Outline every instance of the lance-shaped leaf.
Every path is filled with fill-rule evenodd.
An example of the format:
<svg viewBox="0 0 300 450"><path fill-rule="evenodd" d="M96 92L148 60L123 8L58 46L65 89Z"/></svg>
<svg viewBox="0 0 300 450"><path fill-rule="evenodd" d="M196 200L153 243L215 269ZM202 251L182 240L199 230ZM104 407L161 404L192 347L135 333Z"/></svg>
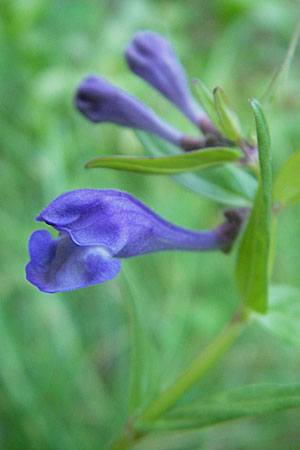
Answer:
<svg viewBox="0 0 300 450"><path fill-rule="evenodd" d="M226 164L221 166L207 169L196 173L185 173L172 176L174 180L183 186L189 189L193 192L204 197L222 204L237 207L245 207L250 206L250 202L255 196L257 188L257 180L249 174L240 168L232 164ZM149 155L156 156L170 155L178 154L178 149L173 145L149 133L141 131L136 131L137 136Z"/></svg>
<svg viewBox="0 0 300 450"><path fill-rule="evenodd" d="M214 97L215 107L225 136L234 142L239 142L242 138L242 132L240 122L226 94L219 86L214 89Z"/></svg>
<svg viewBox="0 0 300 450"><path fill-rule="evenodd" d="M263 384L261 385L250 385L219 393L202 400L180 407L175 408L168 413L164 418L159 421L139 424L138 430L142 431L151 430L182 430L194 428L200 428L231 420L272 413L289 409L300 408L300 385Z"/></svg>
<svg viewBox="0 0 300 450"><path fill-rule="evenodd" d="M268 126L261 107L257 100L251 99L251 105L254 111L257 132L261 178L248 224L243 237L239 251L236 271L237 283L241 300L251 309L263 313L267 311L268 289L268 268L270 237L271 192L272 183L271 178L270 141Z"/></svg>
<svg viewBox="0 0 300 450"><path fill-rule="evenodd" d="M277 177L275 181L273 194L274 196L274 200L278 202L283 205L289 206L297 204L300 200L300 150L296 151L283 166L279 172Z"/></svg>
<svg viewBox="0 0 300 450"><path fill-rule="evenodd" d="M128 156L105 156L96 158L88 162L85 167L88 168L94 168L101 167L127 171L152 174L175 174L200 170L209 167L236 161L239 157L239 153L236 149L217 147L200 150L192 151L186 153L168 156L158 157L157 158L140 156L136 157Z"/></svg>

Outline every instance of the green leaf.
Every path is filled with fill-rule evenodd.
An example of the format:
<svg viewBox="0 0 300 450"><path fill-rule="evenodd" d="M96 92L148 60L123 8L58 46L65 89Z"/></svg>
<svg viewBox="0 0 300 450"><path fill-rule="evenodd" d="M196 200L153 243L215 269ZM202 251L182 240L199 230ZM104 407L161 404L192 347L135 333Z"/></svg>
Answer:
<svg viewBox="0 0 300 450"><path fill-rule="evenodd" d="M242 138L242 132L240 122L227 96L224 91L219 87L214 88L214 100L217 113L225 136L234 142L239 142Z"/></svg>
<svg viewBox="0 0 300 450"><path fill-rule="evenodd" d="M276 179L274 184L274 188L273 192L274 200L285 206L289 206L297 204L300 200L300 150L299 150L293 154L283 166L279 172Z"/></svg>
<svg viewBox="0 0 300 450"><path fill-rule="evenodd" d="M261 175L261 181L264 200L266 208L266 213L268 225L270 222L271 213L272 197L272 178L271 155L271 146L269 130L268 124L265 117L262 107L259 101L255 99L250 99L250 103L253 109L255 118L257 137L258 144L259 160Z"/></svg>
<svg viewBox="0 0 300 450"><path fill-rule="evenodd" d="M227 205L238 207L246 207L250 205L249 200L254 198L257 187L257 181L249 174L240 168L233 165L226 164L222 166L203 170L197 174L193 173L173 175L173 179L179 183L197 194L214 201ZM138 138L149 154L153 156L159 156L173 154L178 154L178 148L151 134L141 131L136 132Z"/></svg>
<svg viewBox="0 0 300 450"><path fill-rule="evenodd" d="M99 168L97 167L111 168L119 170L150 174L174 174L195 171L212 166L236 161L239 157L239 152L233 149L224 147L214 147L182 153L175 155L159 157L147 157L141 156L137 157L127 156L105 156L96 158L88 162L85 167L88 168Z"/></svg>
<svg viewBox="0 0 300 450"><path fill-rule="evenodd" d="M287 343L295 345L299 347L300 345L300 289L292 286L284 285L270 286L269 310L267 315L260 315L254 316L254 320L269 331L271 333Z"/></svg>
<svg viewBox="0 0 300 450"><path fill-rule="evenodd" d="M236 274L237 284L241 300L251 309L263 313L267 311L268 281L268 261L269 241L268 230L266 224L266 217L261 186L259 187L253 207L243 238L240 247L237 261Z"/></svg>
<svg viewBox="0 0 300 450"><path fill-rule="evenodd" d="M180 184L195 193L203 197L228 206L239 207L249 207L251 203L247 199L241 196L234 193L228 189L218 186L217 182L211 182L207 180L203 177L196 174L190 174L182 174L173 176L174 180L175 180Z"/></svg>
<svg viewBox="0 0 300 450"><path fill-rule="evenodd" d="M194 428L200 428L213 425L230 420L239 419L253 416L257 416L300 407L300 385L263 384L261 385L251 385L238 388L216 394L201 401L194 402L187 405L172 409L163 419L152 423L143 423L137 429L141 431L160 430L182 430Z"/></svg>
<svg viewBox="0 0 300 450"><path fill-rule="evenodd" d="M269 258L270 236L271 194L271 172L270 149L270 141L268 127L262 110L260 104L255 100L250 101L254 111L256 124L258 143L260 168L261 172L261 179L251 213L240 247L237 262L236 274L237 284L241 300L250 308L258 312L263 313L267 311L268 291L268 270Z"/></svg>
<svg viewBox="0 0 300 450"><path fill-rule="evenodd" d="M220 123L219 117L217 113L213 94L206 86L202 81L198 79L194 79L193 82L194 89L196 97L203 108L211 120L218 129L221 129L222 127Z"/></svg>
<svg viewBox="0 0 300 450"><path fill-rule="evenodd" d="M271 218L270 235L269 255L268 264L268 276L270 280L272 273L275 259L276 247L277 226L278 220L278 214L274 214Z"/></svg>

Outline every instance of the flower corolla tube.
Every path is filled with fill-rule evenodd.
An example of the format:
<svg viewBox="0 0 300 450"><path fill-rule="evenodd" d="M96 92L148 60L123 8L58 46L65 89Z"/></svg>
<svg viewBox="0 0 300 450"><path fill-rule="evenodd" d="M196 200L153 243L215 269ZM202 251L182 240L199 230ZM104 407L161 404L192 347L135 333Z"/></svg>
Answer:
<svg viewBox="0 0 300 450"><path fill-rule="evenodd" d="M192 150L220 144L220 135L210 120L193 98L188 85L186 74L169 41L159 34L149 31L138 31L125 51L125 57L131 70L150 84L169 100L199 128L209 139L191 136L182 132L164 120L146 105L128 93L110 83L102 77L92 74L83 79L76 91L74 102L76 107L86 118L95 123L108 122L127 127L143 130L158 136L185 150Z"/></svg>
<svg viewBox="0 0 300 450"><path fill-rule="evenodd" d="M135 35L132 41L128 46L125 52L125 57L129 67L134 73L142 78L163 94L169 100L173 103L194 123L199 126L205 114L195 101L191 94L184 69L178 59L170 42L163 36L157 33L150 31L138 31Z"/></svg>
<svg viewBox="0 0 300 450"><path fill-rule="evenodd" d="M240 229L242 217L239 211L229 210L225 215L227 220L213 230L195 231L176 226L160 217L141 202L127 193L116 190L104 190L82 189L65 193L48 205L36 219L53 227L60 234L55 238L46 230L38 230L32 233L29 242L30 261L26 267L26 275L28 280L42 291L51 293L72 290L107 281L115 277L121 269L120 259L132 257L148 253L170 250L204 251L217 250L227 251L233 243Z"/></svg>
<svg viewBox="0 0 300 450"><path fill-rule="evenodd" d="M143 130L156 135L186 150L191 150L203 147L204 144L203 139L187 135L177 129L169 124L160 117L152 110L136 98L119 88L110 83L102 77L95 75L90 75L82 81L77 90L75 97L75 105L80 112L87 118L95 123L108 122L135 129Z"/></svg>

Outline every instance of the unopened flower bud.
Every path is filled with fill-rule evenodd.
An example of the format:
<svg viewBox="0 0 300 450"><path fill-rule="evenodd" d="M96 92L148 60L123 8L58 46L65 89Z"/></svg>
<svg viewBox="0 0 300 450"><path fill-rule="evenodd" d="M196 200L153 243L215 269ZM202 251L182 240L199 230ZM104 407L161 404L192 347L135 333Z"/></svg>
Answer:
<svg viewBox="0 0 300 450"><path fill-rule="evenodd" d="M166 122L140 101L124 91L114 86L104 79L95 75L90 75L82 81L76 92L75 100L75 104L77 108L82 114L93 122L109 122L123 126L143 130L155 134L164 139L182 148L186 149L186 144L189 150L203 147L202 139L196 138L182 134L180 131Z"/></svg>
<svg viewBox="0 0 300 450"><path fill-rule="evenodd" d="M169 41L160 34L149 31L138 31L135 35L132 41L128 46L125 52L125 56L129 67L134 73L145 80L164 95L168 99L173 103L193 122L198 126L205 116L205 114L195 101L191 94L187 81L186 74Z"/></svg>

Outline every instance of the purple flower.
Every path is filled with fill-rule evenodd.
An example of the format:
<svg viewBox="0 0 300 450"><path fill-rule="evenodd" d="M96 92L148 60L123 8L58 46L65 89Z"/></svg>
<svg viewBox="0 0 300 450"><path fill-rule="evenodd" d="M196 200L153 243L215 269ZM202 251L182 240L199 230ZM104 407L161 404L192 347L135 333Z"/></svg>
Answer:
<svg viewBox="0 0 300 450"><path fill-rule="evenodd" d="M187 81L186 74L169 41L164 37L157 33L149 31L138 31L124 53L129 67L134 73L144 79L160 92L173 103L193 122L199 127L202 120L206 117L205 114L192 97Z"/></svg>
<svg viewBox="0 0 300 450"><path fill-rule="evenodd" d="M127 258L147 253L168 250L188 250L192 251L225 250L231 246L239 231L242 220L239 214L230 212L227 216L227 221L215 229L207 231L193 231L173 225L160 217L138 200L127 193L115 190L99 190L83 189L65 193L49 204L35 220L49 224L60 233L55 240L47 230L38 230L31 235L29 243L30 262L26 265L26 275L28 280L42 291L47 292L67 291L110 280L119 273L121 266L120 258Z"/></svg>
<svg viewBox="0 0 300 450"><path fill-rule="evenodd" d="M182 148L189 150L203 147L204 143L202 139L192 137L184 134L164 121L149 108L137 99L120 89L114 86L104 79L95 75L90 75L82 81L76 92L75 101L75 105L80 112L89 119L94 122L109 122L124 126L143 130L155 134L168 141Z"/></svg>

